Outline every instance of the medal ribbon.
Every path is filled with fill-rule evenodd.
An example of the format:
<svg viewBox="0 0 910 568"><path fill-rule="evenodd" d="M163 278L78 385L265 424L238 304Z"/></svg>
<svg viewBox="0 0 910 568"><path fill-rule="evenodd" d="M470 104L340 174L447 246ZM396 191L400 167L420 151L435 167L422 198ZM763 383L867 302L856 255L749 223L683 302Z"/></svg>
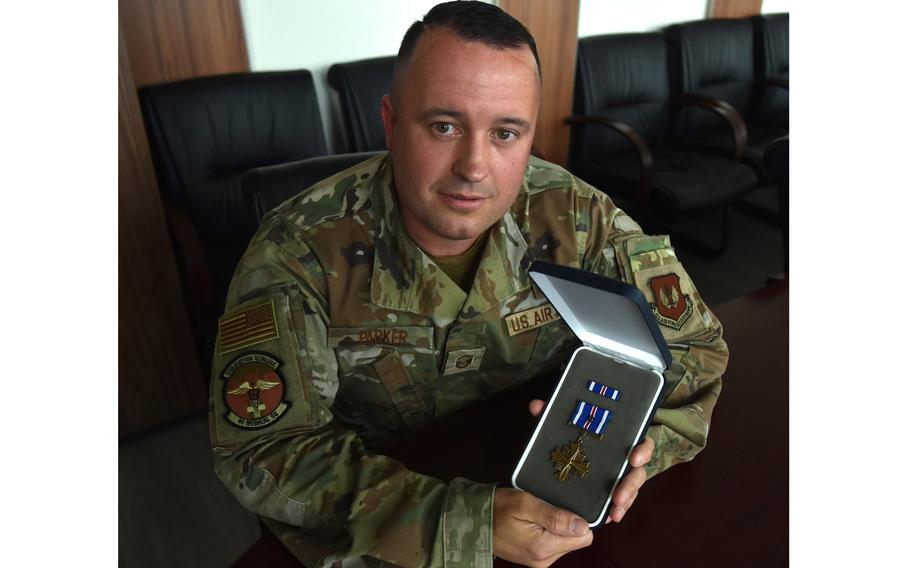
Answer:
<svg viewBox="0 0 910 568"><path fill-rule="evenodd" d="M579 400L575 412L573 413L572 424L590 432L601 435L612 414L609 410Z"/></svg>
<svg viewBox="0 0 910 568"><path fill-rule="evenodd" d="M611 387L599 383L592 380L589 380L587 384L587 389L600 395L615 401L619 399L620 395L620 391Z"/></svg>

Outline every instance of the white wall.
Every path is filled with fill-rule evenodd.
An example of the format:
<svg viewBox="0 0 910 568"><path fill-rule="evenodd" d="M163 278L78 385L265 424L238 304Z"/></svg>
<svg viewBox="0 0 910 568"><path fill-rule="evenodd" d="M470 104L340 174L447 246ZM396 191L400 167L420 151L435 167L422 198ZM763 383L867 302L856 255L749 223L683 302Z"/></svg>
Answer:
<svg viewBox="0 0 910 568"><path fill-rule="evenodd" d="M441 0L241 0L241 9L252 71L279 70L306 68L313 73L330 152L342 152L346 146L336 92L328 87L326 76L328 67L333 63L396 54L402 37L407 28ZM607 33L653 31L673 23L706 18L710 0L580 0L578 37L584 37ZM762 12L788 12L790 0L763 0ZM497 5L498 0L488 0Z"/></svg>
<svg viewBox="0 0 910 568"><path fill-rule="evenodd" d="M422 18L439 0L240 0L251 71L281 70L305 68L313 73L330 152L344 152L344 135L336 93L327 85L327 68L335 63L396 54L402 37L407 29L414 21Z"/></svg>
<svg viewBox="0 0 910 568"><path fill-rule="evenodd" d="M701 19L707 16L708 0L580 0L578 37L584 37L612 33L653 31L673 23Z"/></svg>
<svg viewBox="0 0 910 568"><path fill-rule="evenodd" d="M765 14L772 13L790 13L790 0L763 0L762 2L761 13Z"/></svg>

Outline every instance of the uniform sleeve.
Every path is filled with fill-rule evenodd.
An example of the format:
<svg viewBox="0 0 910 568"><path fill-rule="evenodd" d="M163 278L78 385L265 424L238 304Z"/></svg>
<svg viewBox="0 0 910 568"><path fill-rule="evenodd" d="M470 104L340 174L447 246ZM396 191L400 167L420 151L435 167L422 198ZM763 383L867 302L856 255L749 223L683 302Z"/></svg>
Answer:
<svg viewBox="0 0 910 568"><path fill-rule="evenodd" d="M655 442L655 452L646 469L649 478L677 463L689 461L706 446L712 412L721 390L722 374L726 369L728 354L721 324L701 298L691 279L678 260L667 236L650 236L643 234L639 226L602 193L595 190L591 204L577 207L578 222L589 228L582 266L587 270L627 282L641 290L650 306L672 355L672 362L665 374L667 394L647 433Z"/></svg>
<svg viewBox="0 0 910 568"><path fill-rule="evenodd" d="M396 460L367 451L359 436L333 422L332 407L338 384L337 360L328 342L324 281L319 263L302 242L285 240L280 231L270 231L254 240L234 274L224 317L220 319L211 386L210 427L217 475L244 507L266 518L282 540L308 566L326 565L346 557L369 556L402 566L492 566L492 502L494 486L457 478L449 483L415 473Z"/></svg>

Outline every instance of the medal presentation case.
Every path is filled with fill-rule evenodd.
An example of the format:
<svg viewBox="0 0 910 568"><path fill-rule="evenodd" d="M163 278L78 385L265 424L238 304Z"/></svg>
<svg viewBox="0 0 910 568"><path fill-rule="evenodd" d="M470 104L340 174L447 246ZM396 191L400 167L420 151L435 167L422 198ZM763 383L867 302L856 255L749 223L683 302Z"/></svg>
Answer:
<svg viewBox="0 0 910 568"><path fill-rule="evenodd" d="M548 402L512 475L512 486L530 493L550 504L577 513L593 527L604 521L615 488L628 469L631 450L642 440L659 404L665 382L663 373L671 361L671 356L649 306L640 290L625 283L577 269L535 261L529 269L531 277L583 344L572 355Z"/></svg>

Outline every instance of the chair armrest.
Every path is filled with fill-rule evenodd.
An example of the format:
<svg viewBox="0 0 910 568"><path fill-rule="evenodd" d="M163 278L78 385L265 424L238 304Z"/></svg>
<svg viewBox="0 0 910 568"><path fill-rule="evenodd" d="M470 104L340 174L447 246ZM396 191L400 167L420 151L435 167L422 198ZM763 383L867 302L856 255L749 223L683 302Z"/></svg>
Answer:
<svg viewBox="0 0 910 568"><path fill-rule="evenodd" d="M211 278L202 245L194 226L186 211L174 205L167 200L163 200L164 209L174 242L180 271L184 277L186 287L189 289L184 292L189 295L190 306L195 326L204 326L213 321L220 315L216 313L216 305L212 289Z"/></svg>
<svg viewBox="0 0 910 568"><path fill-rule="evenodd" d="M671 103L676 104L697 106L711 110L726 120L731 127L735 146L734 153L734 157L736 161L741 161L743 156L747 137L747 131L745 123L738 111L728 103L705 95L691 94L686 94L675 96L671 98Z"/></svg>
<svg viewBox="0 0 910 568"><path fill-rule="evenodd" d="M641 136L627 124L601 116L571 116L564 119L564 123L568 125L579 125L590 124L608 127L616 131L628 140L635 149L639 157L641 174L640 179L639 204L643 206L649 201L651 190L651 180L653 168L653 157L647 144Z"/></svg>

